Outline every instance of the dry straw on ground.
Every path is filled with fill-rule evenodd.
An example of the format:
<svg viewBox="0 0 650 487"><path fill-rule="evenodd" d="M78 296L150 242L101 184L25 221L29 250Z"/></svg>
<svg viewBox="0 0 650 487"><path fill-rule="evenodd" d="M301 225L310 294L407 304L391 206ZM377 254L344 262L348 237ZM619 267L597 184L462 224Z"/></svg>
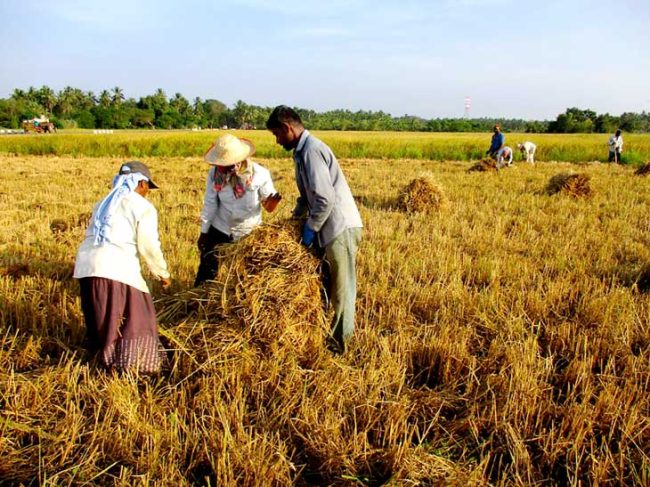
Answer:
<svg viewBox="0 0 650 487"><path fill-rule="evenodd" d="M636 280L636 286L640 292L650 292L650 264L646 264L641 270Z"/></svg>
<svg viewBox="0 0 650 487"><path fill-rule="evenodd" d="M468 170L468 172L480 172L499 171L495 160L490 158L486 158L471 166Z"/></svg>
<svg viewBox="0 0 650 487"><path fill-rule="evenodd" d="M646 162L646 163L640 166L635 172L636 175L639 175L644 176L650 174L650 162Z"/></svg>
<svg viewBox="0 0 650 487"><path fill-rule="evenodd" d="M60 218L53 219L50 223L50 230L55 235L60 235L66 232L77 229L85 229L87 226L92 215L90 212L85 212L66 219Z"/></svg>
<svg viewBox="0 0 650 487"><path fill-rule="evenodd" d="M320 261L299 243L298 228L294 222L281 225L264 225L256 229L247 237L234 244L223 247L220 251L220 270L215 280L196 288L163 298L157 304L159 320L163 323L196 320L215 324L207 327L193 327L190 333L183 332L185 342L206 339L206 333L219 335L233 331L242 332L264 352L272 351L287 344L302 357L316 357L321 350L326 328L326 321L321 295L321 280L318 270ZM173 340L173 329L168 329L167 336ZM188 330L183 323L180 329Z"/></svg>
<svg viewBox="0 0 650 487"><path fill-rule="evenodd" d="M566 194L575 198L592 196L592 191L590 185L590 179L589 175L582 173L561 173L552 177L549 181L545 189L546 193L550 195L561 193Z"/></svg>
<svg viewBox="0 0 650 487"><path fill-rule="evenodd" d="M436 211L440 210L444 204L446 200L444 193L440 185L434 182L432 178L426 175L413 180L405 187L401 191L398 197L397 205L399 209L409 213L419 212Z"/></svg>
<svg viewBox="0 0 650 487"><path fill-rule="evenodd" d="M42 157L13 158L0 193L23 194L23 201L0 197L4 276L0 276L0 485L331 485L339 487L355 485L650 485L650 423L648 314L650 302L639 278L639 263L650 263L647 235L647 181L610 164L592 165L588 171L597 190L592 204L577 206L566 198L534 198L530 192L570 166L549 164L477 179L466 174L467 164L346 161L351 189L364 192L364 237L358 256L358 295L355 333L348 353L334 357L323 349L324 329L317 260L300 246L296 226L269 226L224 250L220 272L210 285L160 300L156 309L169 312L158 327L172 364L153 383L133 376L113 376L98 370L84 348L84 328L77 283L66 272L84 235L80 226L54 238L48 225L55 216L70 224L105 188L105 180L93 176L71 201L68 174L72 170L112 176L115 159L67 159L44 165ZM150 160L170 171L150 198L159 211L162 246L179 290L192 284L198 258L194 243L199 225L187 221L200 207L200 195L187 190L188 160ZM416 166L431 172L454 204L442 219L385 210ZM288 197L297 196L290 165L284 160L266 163L286 180L276 188ZM7 266L25 262L28 276ZM290 207L279 207L279 215L289 216Z"/></svg>
<svg viewBox="0 0 650 487"><path fill-rule="evenodd" d="M28 263L17 263L9 265L0 268L0 276L7 276L15 279L30 275L30 271Z"/></svg>

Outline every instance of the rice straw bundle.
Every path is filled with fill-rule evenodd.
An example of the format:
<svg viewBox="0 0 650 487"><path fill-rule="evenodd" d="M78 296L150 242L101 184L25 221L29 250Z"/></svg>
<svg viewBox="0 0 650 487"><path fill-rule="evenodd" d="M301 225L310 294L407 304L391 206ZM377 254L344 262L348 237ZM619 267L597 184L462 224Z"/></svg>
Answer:
<svg viewBox="0 0 650 487"><path fill-rule="evenodd" d="M225 325L232 330L246 331L251 341L265 351L287 343L299 352L307 348L319 347L326 330L326 318L321 297L321 278L318 272L320 261L299 243L298 225L292 221L282 225L262 225L245 238L233 244L222 247L220 254L220 268L217 277L203 286L163 298L157 302L159 322L171 322L189 318ZM206 333L205 325L200 325L197 332ZM211 334L217 330L206 330Z"/></svg>
<svg viewBox="0 0 650 487"><path fill-rule="evenodd" d="M440 210L445 202L445 197L441 187L433 181L430 177L424 176L413 180L404 188L400 192L397 203L398 208L408 213L434 211Z"/></svg>
<svg viewBox="0 0 650 487"><path fill-rule="evenodd" d="M467 172L480 172L499 171L495 160L490 158L485 158L487 159L483 159L469 168Z"/></svg>
<svg viewBox="0 0 650 487"><path fill-rule="evenodd" d="M65 220L61 219L54 219L50 224L50 229L53 234L58 234L66 232L69 228L68 224Z"/></svg>
<svg viewBox="0 0 650 487"><path fill-rule="evenodd" d="M642 165L638 168L637 169L634 174L636 175L640 175L644 176L650 174L650 162L646 162L646 163Z"/></svg>
<svg viewBox="0 0 650 487"><path fill-rule="evenodd" d="M636 286L640 292L650 292L650 264L646 264L641 270L636 280Z"/></svg>
<svg viewBox="0 0 650 487"><path fill-rule="evenodd" d="M5 276L10 277L14 279L18 279L22 277L31 275L29 265L26 263L17 263L13 264L0 268L0 276Z"/></svg>
<svg viewBox="0 0 650 487"><path fill-rule="evenodd" d="M78 214L76 217L70 217L66 219L53 219L50 224L50 229L53 234L58 235L79 228L85 229L88 225L92 214L87 212Z"/></svg>
<svg viewBox="0 0 650 487"><path fill-rule="evenodd" d="M563 193L575 198L582 197L588 197L592 195L592 191L590 185L590 178L587 174L569 173L561 173L552 177L549 181L545 190L547 194L551 195L559 193Z"/></svg>

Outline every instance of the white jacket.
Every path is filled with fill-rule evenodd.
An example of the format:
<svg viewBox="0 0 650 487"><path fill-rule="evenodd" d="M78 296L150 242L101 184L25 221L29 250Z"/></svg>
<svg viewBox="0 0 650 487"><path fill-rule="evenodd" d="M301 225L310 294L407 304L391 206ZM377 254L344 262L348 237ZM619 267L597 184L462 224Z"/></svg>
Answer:
<svg viewBox="0 0 650 487"><path fill-rule="evenodd" d="M101 246L94 246L95 229L92 223L86 231L85 238L78 250L73 278L100 277L118 281L148 293L149 289L141 273L140 256L142 256L152 273L158 278L166 278L170 276L161 248L158 231L158 222L156 209L150 202L136 192L132 192L123 198L116 209L112 220L108 242ZM92 222L95 216L96 206L93 212Z"/></svg>
<svg viewBox="0 0 650 487"><path fill-rule="evenodd" d="M262 223L262 211L261 202L276 192L270 173L267 169L252 161L253 174L251 183L242 197L236 198L231 184L225 184L218 193L214 186L214 175L216 167L210 168L207 177L203 208L201 214L201 233L207 233L211 225L221 232L232 237L236 241L250 233L254 228Z"/></svg>

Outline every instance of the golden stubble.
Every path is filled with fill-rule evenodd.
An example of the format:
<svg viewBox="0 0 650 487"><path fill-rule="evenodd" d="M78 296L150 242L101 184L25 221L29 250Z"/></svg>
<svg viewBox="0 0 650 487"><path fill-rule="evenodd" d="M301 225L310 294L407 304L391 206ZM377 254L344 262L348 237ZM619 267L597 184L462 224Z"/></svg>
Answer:
<svg viewBox="0 0 650 487"><path fill-rule="evenodd" d="M472 163L342 158L341 162L366 225L358 257L357 329L350 350L340 358L324 350L322 326L311 326L282 304L296 302L283 268L301 279L315 275L284 260L251 290L237 285L246 279L234 248L221 270L218 300L189 291L199 259L196 244L207 166L198 158L144 158L161 189L149 195L158 210L162 246L175 282L169 296L153 285L170 366L158 381L102 373L83 349L84 327L71 268L92 206L107 192L110 181L123 159L7 156L0 159L5 168L0 187L0 480L11 483L37 481L42 484L165 485L420 484L649 484L650 296L639 288L638 277L650 260L650 180L628 168L601 164L521 163L497 172L466 172ZM436 212L400 212L399 191L423 174L432 177L446 201ZM289 216L297 194L290 158L258 160L271 170L283 203L265 220L281 227ZM589 176L591 198L576 198L544 191L553 175L578 171ZM199 300L199 307L177 305L182 298ZM295 287L314 298L315 287ZM234 295L222 295L231 283Z"/></svg>

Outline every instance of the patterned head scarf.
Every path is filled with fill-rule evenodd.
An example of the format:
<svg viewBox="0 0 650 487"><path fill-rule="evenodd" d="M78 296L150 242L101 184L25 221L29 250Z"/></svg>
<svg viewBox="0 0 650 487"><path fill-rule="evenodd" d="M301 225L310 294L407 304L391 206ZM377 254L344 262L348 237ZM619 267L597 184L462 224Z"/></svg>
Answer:
<svg viewBox="0 0 650 487"><path fill-rule="evenodd" d="M214 179L214 188L217 192L221 191L223 187L229 184L233 187L235 198L240 198L245 194L246 190L251 185L253 176L253 166L248 158L240 163L230 166L215 166Z"/></svg>

